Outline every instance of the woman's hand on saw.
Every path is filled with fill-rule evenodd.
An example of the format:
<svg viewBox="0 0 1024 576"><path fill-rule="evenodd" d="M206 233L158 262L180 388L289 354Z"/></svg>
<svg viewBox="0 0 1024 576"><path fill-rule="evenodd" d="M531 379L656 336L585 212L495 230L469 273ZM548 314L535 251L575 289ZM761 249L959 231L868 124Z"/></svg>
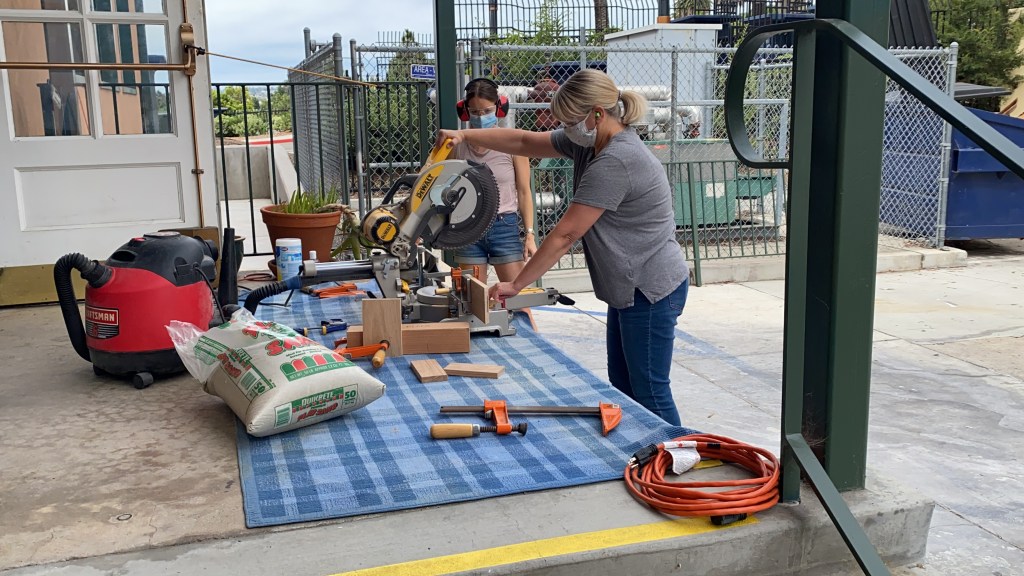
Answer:
<svg viewBox="0 0 1024 576"><path fill-rule="evenodd" d="M506 298L517 295L520 291L514 287L512 282L500 282L489 287L489 300L497 302L502 305L503 305Z"/></svg>

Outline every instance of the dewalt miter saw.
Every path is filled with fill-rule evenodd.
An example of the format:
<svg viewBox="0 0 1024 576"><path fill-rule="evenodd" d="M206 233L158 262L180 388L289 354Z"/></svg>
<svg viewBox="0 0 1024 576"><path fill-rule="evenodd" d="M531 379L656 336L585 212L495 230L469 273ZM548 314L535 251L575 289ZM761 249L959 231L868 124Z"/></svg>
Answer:
<svg viewBox="0 0 1024 576"><path fill-rule="evenodd" d="M367 213L360 225L363 240L373 249L368 260L336 262L303 262L299 276L254 290L246 300L245 307L254 313L261 299L289 290L326 282L375 278L385 298L402 298L403 322L468 321L472 332L495 331L502 335L514 334L515 330L510 321L515 310L558 302L572 304L570 300L551 288L533 288L505 301L503 308L491 310L484 291L474 282L472 270L455 270L450 273L438 272L432 249L453 249L472 244L487 232L497 213L500 194L493 174L487 166L468 161L447 159L451 147L446 143L433 149L420 172L398 179L384 196L380 205ZM396 201L396 194L409 190L408 196ZM486 278L475 279L486 283Z"/></svg>
<svg viewBox="0 0 1024 576"><path fill-rule="evenodd" d="M360 225L363 236L375 245L383 248L404 262L415 256L414 244L421 242L425 248L453 249L472 244L484 235L496 216L499 200L498 186L490 169L484 165L461 160L447 160L450 149L447 145L433 148L421 173L406 176L396 181L385 196L380 206L367 213ZM411 188L411 195L399 202L393 202L395 194L404 188Z"/></svg>

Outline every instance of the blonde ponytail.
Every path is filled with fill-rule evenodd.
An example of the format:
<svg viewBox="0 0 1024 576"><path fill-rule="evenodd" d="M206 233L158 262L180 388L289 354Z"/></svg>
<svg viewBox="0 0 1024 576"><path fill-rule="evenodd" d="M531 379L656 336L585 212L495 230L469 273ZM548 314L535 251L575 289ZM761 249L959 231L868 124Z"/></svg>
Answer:
<svg viewBox="0 0 1024 576"><path fill-rule="evenodd" d="M621 120L622 124L628 126L642 119L646 113L647 107L647 99L641 94L634 91L626 90L621 92L621 97L622 111Z"/></svg>

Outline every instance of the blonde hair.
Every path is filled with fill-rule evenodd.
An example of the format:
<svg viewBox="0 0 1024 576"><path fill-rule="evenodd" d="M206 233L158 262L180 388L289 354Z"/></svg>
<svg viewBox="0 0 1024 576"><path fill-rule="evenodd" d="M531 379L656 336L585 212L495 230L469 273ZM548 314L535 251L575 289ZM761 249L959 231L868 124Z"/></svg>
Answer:
<svg viewBox="0 0 1024 576"><path fill-rule="evenodd" d="M618 117L621 123L628 126L642 118L647 110L647 100L642 94L628 90L620 90L608 75L600 71L586 68L575 73L556 91L551 102L551 110L555 117L561 120L570 120L586 117L594 107L604 108L608 113Z"/></svg>

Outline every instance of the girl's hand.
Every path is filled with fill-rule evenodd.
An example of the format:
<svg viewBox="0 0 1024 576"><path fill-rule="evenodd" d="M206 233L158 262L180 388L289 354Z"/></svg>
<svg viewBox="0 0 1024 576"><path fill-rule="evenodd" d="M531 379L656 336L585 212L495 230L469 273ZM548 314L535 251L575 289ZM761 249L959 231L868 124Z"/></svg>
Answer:
<svg viewBox="0 0 1024 576"><path fill-rule="evenodd" d="M514 296L518 294L520 290L514 289L512 282L499 282L489 288L489 299L498 303L503 304L506 298Z"/></svg>
<svg viewBox="0 0 1024 576"><path fill-rule="evenodd" d="M537 246L535 240L535 236L532 234L527 234L524 241L524 258L527 262L537 251Z"/></svg>
<svg viewBox="0 0 1024 576"><path fill-rule="evenodd" d="M448 147L452 148L463 141L462 131L456 130L442 129L438 131L435 142L435 147L439 147L448 142Z"/></svg>

